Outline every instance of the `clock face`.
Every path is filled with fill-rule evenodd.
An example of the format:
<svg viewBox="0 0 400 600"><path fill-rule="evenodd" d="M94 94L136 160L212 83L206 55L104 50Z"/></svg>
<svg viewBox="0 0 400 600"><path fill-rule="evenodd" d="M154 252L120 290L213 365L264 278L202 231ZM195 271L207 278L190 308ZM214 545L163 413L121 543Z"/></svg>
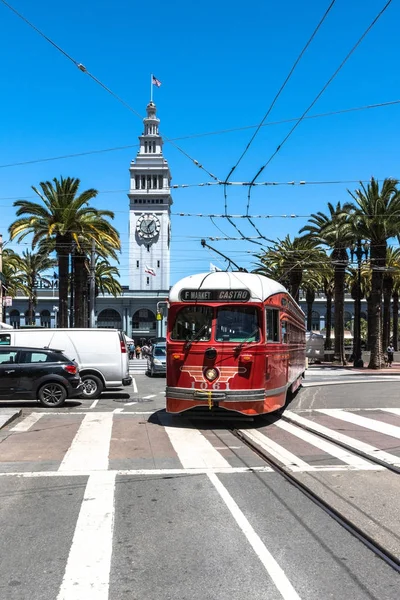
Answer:
<svg viewBox="0 0 400 600"><path fill-rule="evenodd" d="M160 222L156 215L150 214L142 214L138 219L136 227L139 236L144 239L150 239L158 235L160 228Z"/></svg>

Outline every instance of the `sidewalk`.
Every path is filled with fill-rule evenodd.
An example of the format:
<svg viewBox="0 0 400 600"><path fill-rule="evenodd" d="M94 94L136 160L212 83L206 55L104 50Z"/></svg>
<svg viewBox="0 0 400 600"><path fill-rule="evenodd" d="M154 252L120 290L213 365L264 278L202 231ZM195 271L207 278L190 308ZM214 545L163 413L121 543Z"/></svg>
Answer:
<svg viewBox="0 0 400 600"><path fill-rule="evenodd" d="M22 411L20 410L15 410L8 408L1 408L1 404L0 406L0 429L7 425L9 423L17 418L21 415Z"/></svg>
<svg viewBox="0 0 400 600"><path fill-rule="evenodd" d="M400 375L400 363L396 362L392 363L392 367L384 367L381 369L368 369L367 366L363 368L355 368L350 362L346 365L339 365L333 364L329 362L322 362L319 364L313 364L309 365L308 370L344 370L358 374L378 376L393 375ZM366 362L365 365L368 365Z"/></svg>

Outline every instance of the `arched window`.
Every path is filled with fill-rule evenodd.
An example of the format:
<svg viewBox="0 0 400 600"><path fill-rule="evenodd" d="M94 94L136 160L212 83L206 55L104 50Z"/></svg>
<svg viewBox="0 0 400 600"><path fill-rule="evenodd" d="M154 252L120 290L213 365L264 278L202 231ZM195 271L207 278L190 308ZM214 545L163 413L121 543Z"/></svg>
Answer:
<svg viewBox="0 0 400 600"><path fill-rule="evenodd" d="M51 316L49 311L47 310L43 310L40 314L40 323L41 327L50 328L51 326Z"/></svg>
<svg viewBox="0 0 400 600"><path fill-rule="evenodd" d="M103 309L99 314L97 320L97 328L103 328L122 329L122 322L121 315L114 309Z"/></svg>
<svg viewBox="0 0 400 600"><path fill-rule="evenodd" d="M10 311L10 325L11 325L15 328L19 328L20 326L20 313L19 311L14 309L15 310Z"/></svg>
<svg viewBox="0 0 400 600"><path fill-rule="evenodd" d="M319 331L320 329L320 316L319 312L313 310L312 313L311 331Z"/></svg>
<svg viewBox="0 0 400 600"><path fill-rule="evenodd" d="M151 310L145 309L140 309L133 314L132 321L132 330L156 330L156 319L155 315Z"/></svg>

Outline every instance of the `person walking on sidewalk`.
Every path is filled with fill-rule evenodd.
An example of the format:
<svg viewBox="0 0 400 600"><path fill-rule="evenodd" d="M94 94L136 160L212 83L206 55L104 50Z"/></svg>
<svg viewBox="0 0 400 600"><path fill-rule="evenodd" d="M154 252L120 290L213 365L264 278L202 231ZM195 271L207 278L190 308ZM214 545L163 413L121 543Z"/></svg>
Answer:
<svg viewBox="0 0 400 600"><path fill-rule="evenodd" d="M392 365L394 357L394 348L392 343L390 343L387 349L388 362L388 366L391 367L392 367Z"/></svg>

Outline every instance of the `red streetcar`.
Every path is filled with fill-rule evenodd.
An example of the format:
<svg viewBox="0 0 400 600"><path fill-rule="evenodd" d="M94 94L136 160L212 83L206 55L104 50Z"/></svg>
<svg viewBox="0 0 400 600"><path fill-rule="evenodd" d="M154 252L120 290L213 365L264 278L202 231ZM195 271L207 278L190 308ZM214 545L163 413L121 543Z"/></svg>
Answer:
<svg viewBox="0 0 400 600"><path fill-rule="evenodd" d="M216 272L186 277L173 286L170 290L167 341L167 373L166 408L168 413L180 413L196 407L207 407L211 410L224 409L250 416L268 413L279 409L285 405L288 391L295 391L299 386L305 371L305 321L303 312L284 287L275 281L261 275L239 272Z"/></svg>

